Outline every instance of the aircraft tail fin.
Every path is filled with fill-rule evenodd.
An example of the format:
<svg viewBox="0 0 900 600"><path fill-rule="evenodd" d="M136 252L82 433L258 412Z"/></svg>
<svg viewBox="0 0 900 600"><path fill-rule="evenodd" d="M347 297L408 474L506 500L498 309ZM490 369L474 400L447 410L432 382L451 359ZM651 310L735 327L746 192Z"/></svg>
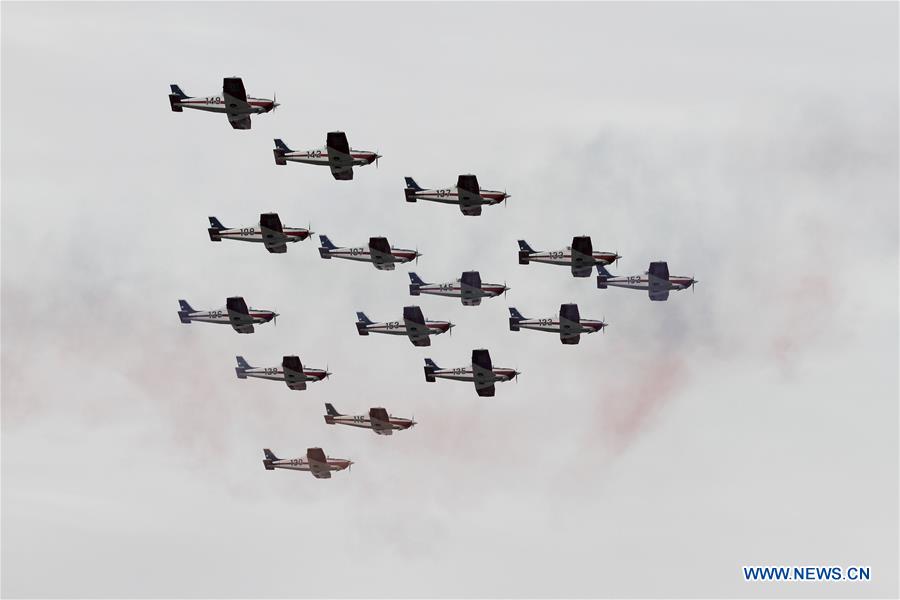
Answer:
<svg viewBox="0 0 900 600"><path fill-rule="evenodd" d="M524 240L518 240L518 244L520 249L519 254L519 264L527 265L529 262L530 254L535 252L533 248Z"/></svg>
<svg viewBox="0 0 900 600"><path fill-rule="evenodd" d="M359 335L365 336L370 335L366 327L374 323L366 316L364 312L356 312L357 320L356 325Z"/></svg>
<svg viewBox="0 0 900 600"><path fill-rule="evenodd" d="M424 190L410 177L405 177L406 184L405 193L405 197L407 202L416 202L416 192Z"/></svg>
<svg viewBox="0 0 900 600"><path fill-rule="evenodd" d="M175 84L170 84L171 93L169 95L170 107L173 112L183 112L183 108L180 101L189 97L183 92L179 86Z"/></svg>
<svg viewBox="0 0 900 600"><path fill-rule="evenodd" d="M425 281L420 278L415 272L408 273L410 281L409 291L410 295L415 296L420 295L420 289L422 285L427 285Z"/></svg>
<svg viewBox="0 0 900 600"><path fill-rule="evenodd" d="M514 307L509 307L510 316L509 321L509 327L510 331L520 331L519 322L525 319L523 315Z"/></svg>
<svg viewBox="0 0 900 600"><path fill-rule="evenodd" d="M284 157L286 152L291 152L292 150L280 139L273 139L276 147L273 151L276 165L285 165L288 163Z"/></svg>
<svg viewBox="0 0 900 600"><path fill-rule="evenodd" d="M263 450L265 458L264 457L263 463L266 470L274 470L273 461L280 460L270 449L266 448Z"/></svg>
<svg viewBox="0 0 900 600"><path fill-rule="evenodd" d="M326 411L327 413L324 417L326 424L335 424L335 417L342 416L335 408L331 403L325 403Z"/></svg>
<svg viewBox="0 0 900 600"><path fill-rule="evenodd" d="M237 367L235 368L236 374L239 379L247 379L246 370L252 368L250 364L241 356L236 356Z"/></svg>
<svg viewBox="0 0 900 600"><path fill-rule="evenodd" d="M208 217L210 225L208 231L211 241L217 242L222 240L220 233L223 230L228 229L222 225L222 224L217 218L213 216Z"/></svg>
<svg viewBox="0 0 900 600"><path fill-rule="evenodd" d="M190 305L187 301L183 299L179 299L179 303L180 309L178 313L181 323L190 323L191 321L189 315L194 312L196 312Z"/></svg>
<svg viewBox="0 0 900 600"><path fill-rule="evenodd" d="M607 289L607 281L614 276L602 265L598 263L597 268L598 275L597 278L597 287L600 289Z"/></svg>
<svg viewBox="0 0 900 600"><path fill-rule="evenodd" d="M436 380L434 375L435 371L439 369L437 365L433 360L429 358L425 358L425 365L424 369L426 381L429 382L435 382Z"/></svg>
<svg viewBox="0 0 900 600"><path fill-rule="evenodd" d="M331 259L330 251L337 248L326 235L319 235L320 242L320 246L319 250L321 258Z"/></svg>

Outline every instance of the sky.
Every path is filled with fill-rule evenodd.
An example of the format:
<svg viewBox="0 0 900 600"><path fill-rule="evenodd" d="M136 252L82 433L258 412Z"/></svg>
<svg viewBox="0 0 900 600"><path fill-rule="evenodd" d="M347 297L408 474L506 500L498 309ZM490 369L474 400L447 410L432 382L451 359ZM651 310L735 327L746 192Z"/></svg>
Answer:
<svg viewBox="0 0 900 600"><path fill-rule="evenodd" d="M897 597L898 590L898 6L894 3L339 3L2 3L2 458L0 595L15 597ZM208 241L207 216L239 228L274 210L288 226L308 226L340 245L361 245L373 234L423 253L417 265L384 273L362 263L320 259L313 239L273 256L257 245ZM661 304L634 290L599 289L558 266L518 264L516 239L548 251L565 247L574 235L591 235L595 247L622 255L613 273L642 273L651 260L666 259L673 274L695 276L701 283ZM202 97L220 92L222 76L242 75L249 95L279 99L276 112L254 117L251 131L232 131L223 115L169 111L168 84ZM356 169L354 181L335 181L326 168L273 164L273 137L301 149L321 147L329 130L345 130L352 146L382 153L380 164ZM443 204L403 202L403 176L429 187L448 187L467 172L513 197L475 219ZM471 384L423 380L423 358L462 367L479 347L489 348L495 365L522 370L519 382L498 384L495 398L478 398ZM278 309L279 321L242 336L225 326L178 323L178 298L212 309L238 293L255 307ZM456 322L453 332L420 349L400 337L355 334L355 311L392 321L414 301L429 318ZM508 305L531 317L552 316L563 302L578 302L583 318L605 318L609 330L566 347L553 335L508 329ZM746 583L742 565L869 565L873 580L863 583ZM408 295L408 271L441 283L470 268L512 290L473 308L445 298ZM298 393L276 383L234 378L235 354L261 366L275 365L287 353L335 375ZM314 446L356 463L330 480L262 468L262 447L291 458ZM324 424L324 402L352 415L380 405L419 424L390 437Z"/></svg>

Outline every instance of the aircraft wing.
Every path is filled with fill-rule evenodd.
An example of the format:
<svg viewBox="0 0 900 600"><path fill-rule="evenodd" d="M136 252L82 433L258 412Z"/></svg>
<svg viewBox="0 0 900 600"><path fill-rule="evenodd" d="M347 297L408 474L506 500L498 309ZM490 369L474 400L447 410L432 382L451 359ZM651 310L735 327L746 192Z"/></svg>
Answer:
<svg viewBox="0 0 900 600"><path fill-rule="evenodd" d="M663 261L650 263L648 274L648 282L649 296L652 301L666 301L669 295L670 283L669 273L667 263Z"/></svg>
<svg viewBox="0 0 900 600"><path fill-rule="evenodd" d="M330 468L323 450L320 448L310 448L307 452L307 458L310 468L310 472L317 478L330 478L331 476Z"/></svg>
<svg viewBox="0 0 900 600"><path fill-rule="evenodd" d="M472 364L475 388L479 396L494 396L495 391L494 382L494 376L491 358L488 350L482 349L477 349L472 351Z"/></svg>
<svg viewBox="0 0 900 600"><path fill-rule="evenodd" d="M476 380L475 385L476 391L479 396L484 397L491 397L495 396L495 387L493 382L486 383Z"/></svg>
<svg viewBox="0 0 900 600"><path fill-rule="evenodd" d="M378 433L390 435L393 431L393 428L390 424L390 418L385 408L372 408L369 412L369 416L372 429Z"/></svg>
<svg viewBox="0 0 900 600"><path fill-rule="evenodd" d="M263 241L266 248L270 253L285 253L287 249L285 241L286 237L283 232L283 226L277 213L264 213L260 215L260 225Z"/></svg>
<svg viewBox="0 0 900 600"><path fill-rule="evenodd" d="M480 193L480 189L476 175L458 175L457 190L460 206L471 206L483 204L483 199Z"/></svg>
<svg viewBox="0 0 900 600"><path fill-rule="evenodd" d="M571 271L574 277L589 277L594 264L592 242L590 236L578 236L573 238L571 249Z"/></svg>
<svg viewBox="0 0 900 600"><path fill-rule="evenodd" d="M560 324L560 336L562 344L578 344L580 340L580 333L581 329L579 308L576 304L562 304L560 308L559 318Z"/></svg>
<svg viewBox="0 0 900 600"><path fill-rule="evenodd" d="M283 356L282 366L286 385L292 390L302 391L307 389L306 379L300 359L296 356Z"/></svg>
<svg viewBox="0 0 900 600"><path fill-rule="evenodd" d="M482 209L481 205L468 205L464 204L461 199L460 204L460 209L463 214L467 216L480 216L482 213Z"/></svg>
<svg viewBox="0 0 900 600"><path fill-rule="evenodd" d="M413 345L423 347L431 345L428 329L426 325L421 309L417 306L404 307L404 321L406 328L407 334Z"/></svg>
<svg viewBox="0 0 900 600"><path fill-rule="evenodd" d="M326 145L328 153L329 164L332 174L336 180L353 180L353 160L351 154L349 145L345 133L341 132L329 132L327 135Z"/></svg>
<svg viewBox="0 0 900 600"><path fill-rule="evenodd" d="M375 267L381 270L394 270L394 257L387 239L383 237L371 237L369 241L370 256Z"/></svg>
<svg viewBox="0 0 900 600"><path fill-rule="evenodd" d="M249 115L234 113L229 111L227 114L229 122L234 129L248 130L251 129L251 120Z"/></svg>
<svg viewBox="0 0 900 600"><path fill-rule="evenodd" d="M235 330L239 333L254 333L253 321L249 314L249 310L243 297L232 297L227 299L226 303L226 307L228 314L230 323Z"/></svg>

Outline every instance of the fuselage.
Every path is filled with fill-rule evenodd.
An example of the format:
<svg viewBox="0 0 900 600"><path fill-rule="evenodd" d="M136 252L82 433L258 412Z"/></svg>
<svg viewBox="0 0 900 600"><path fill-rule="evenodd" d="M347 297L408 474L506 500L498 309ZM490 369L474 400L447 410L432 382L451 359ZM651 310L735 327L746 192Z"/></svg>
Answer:
<svg viewBox="0 0 900 600"><path fill-rule="evenodd" d="M379 421L379 427L384 429L382 430L377 429L373 423L372 419L366 415L326 415L325 418L326 423L344 425L360 428L372 429L376 434L389 435L395 430L405 430L416 424L413 420L389 416L388 421Z"/></svg>
<svg viewBox="0 0 900 600"><path fill-rule="evenodd" d="M210 112L240 114L257 114L269 112L274 108L275 102L272 100L247 97L247 104L250 106L244 107L228 108L223 96L217 94L216 96L198 97L190 97L177 100L175 104L184 108L206 111Z"/></svg>
<svg viewBox="0 0 900 600"><path fill-rule="evenodd" d="M516 322L518 327L538 331L561 333L562 330L558 316L551 318L525 319ZM601 320L580 319L580 328L576 327L565 332L573 335L583 333L588 334L600 331L605 325Z"/></svg>
<svg viewBox="0 0 900 600"><path fill-rule="evenodd" d="M475 382L475 374L472 366L464 367L448 369L442 369L438 368L433 371L433 376L437 378L441 378L458 381ZM509 381L515 377L517 372L513 369L495 367L490 381L501 382Z"/></svg>
<svg viewBox="0 0 900 600"><path fill-rule="evenodd" d="M394 335L401 335L406 336L408 333L404 320L396 321L364 324L364 330L373 333L380 333ZM428 335L437 335L449 331L452 326L451 322L426 320L425 325L428 330Z"/></svg>
<svg viewBox="0 0 900 600"><path fill-rule="evenodd" d="M456 186L450 187L451 188L419 190L409 190L416 200L423 200L451 204L460 204L459 192ZM480 199L478 203L486 205L495 205L512 196L501 191L480 189L479 193Z"/></svg>
<svg viewBox="0 0 900 600"><path fill-rule="evenodd" d="M367 262L373 262L373 257L369 247L346 247L330 249L329 254L334 258L341 258L351 260ZM405 263L415 259L418 255L417 251L407 249L391 248L391 254L396 262L401 263Z"/></svg>
<svg viewBox="0 0 900 600"><path fill-rule="evenodd" d="M440 296L453 297L463 297L463 288L459 279L452 282L424 284L419 285L418 289L420 293ZM466 295L473 297L495 297L500 295L509 288L502 284L498 284L482 283L481 289L471 288L466 288Z"/></svg>
<svg viewBox="0 0 900 600"><path fill-rule="evenodd" d="M229 229L220 230L216 232L218 236L224 239L262 243L264 242L261 226L257 226ZM307 239L311 233L308 229L302 228L283 227L283 232L284 236L283 241L287 243L291 243L301 241Z"/></svg>
<svg viewBox="0 0 900 600"><path fill-rule="evenodd" d="M300 471L308 471L312 470L310 463L306 458L298 458L270 460L264 461L272 468L276 468ZM339 471L348 468L353 462L345 459L327 458L325 463L321 465L331 471Z"/></svg>
<svg viewBox="0 0 900 600"><path fill-rule="evenodd" d="M571 266L573 263L571 247L568 247L563 250L555 251L549 251L531 252L528 256L528 260L541 263L565 266ZM620 257L614 252L594 251L592 254L592 264L608 265L614 262Z"/></svg>
<svg viewBox="0 0 900 600"><path fill-rule="evenodd" d="M287 161L324 166L330 166L328 148L322 148L320 149L301 151L285 151L282 158ZM352 159L352 166L358 166L367 165L373 163L379 156L374 152L362 150L351 149L350 155Z"/></svg>
<svg viewBox="0 0 900 600"><path fill-rule="evenodd" d="M602 283L608 286L630 289L649 290L650 286L648 274L643 275L623 276L618 276L603 278ZM669 276L668 285L662 280L657 283L663 287L660 289L679 290L687 289L692 286L695 282L692 277L674 276Z"/></svg>
<svg viewBox="0 0 900 600"><path fill-rule="evenodd" d="M227 308L222 308L218 309L205 311L194 311L184 316L191 321L224 324L230 325L231 321L229 317L229 312ZM254 324L259 323L266 323L272 320L277 314L272 311L260 309L249 308L248 314Z"/></svg>
<svg viewBox="0 0 900 600"><path fill-rule="evenodd" d="M276 367L253 367L240 369L242 374L249 377L278 381L285 381L284 369L281 365ZM303 366L304 381L320 381L326 378L328 372L323 369L310 368Z"/></svg>

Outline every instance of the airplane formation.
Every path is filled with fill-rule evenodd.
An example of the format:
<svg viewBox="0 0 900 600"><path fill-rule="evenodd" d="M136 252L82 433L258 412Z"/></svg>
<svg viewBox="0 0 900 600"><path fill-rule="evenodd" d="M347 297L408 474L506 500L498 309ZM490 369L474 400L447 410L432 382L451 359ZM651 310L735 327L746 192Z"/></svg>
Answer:
<svg viewBox="0 0 900 600"><path fill-rule="evenodd" d="M557 250L534 250L526 240L518 240L518 264L540 263L568 267L573 277L586 278L596 269L598 290L614 287L647 291L651 301L668 301L670 292L693 288L698 281L693 277L670 276L666 261L653 261L643 274L616 277L606 269L621 258L618 252L594 250L591 236L575 235L569 245ZM220 94L191 98L176 84L170 85L169 103L173 113L188 109L225 114L232 129L251 130L251 115L267 114L280 105L274 100L247 96L241 77L225 77ZM293 150L281 139L274 139L274 163L280 167L290 162L328 167L335 181L354 180L354 168L377 164L382 155L375 151L350 148L346 132L326 132L325 146L310 150ZM404 199L410 203L422 201L456 205L464 216L480 216L484 208L504 203L512 196L505 191L482 189L475 174L459 174L455 186L430 189L423 188L411 177L405 177ZM230 240L261 243L269 253L286 254L288 244L307 240L315 233L309 228L284 226L277 212L263 212L256 225L234 228L225 227L216 216L209 216L208 236L211 242ZM494 397L496 384L518 379L519 370L494 366L488 348L475 348L467 365L442 369L430 358L424 357L425 382L433 383L440 379L473 383L478 397ZM562 303L556 316L527 318L515 307L509 307L509 330L516 333L524 329L557 334L563 345L578 345L582 335L606 331L606 320L581 318L578 304ZM355 323L358 335L380 334L405 336L414 347L431 347L431 337L453 332L454 322L426 319L420 306L413 305L402 308L402 318L376 323L360 310ZM180 298L178 314L181 323L213 323L230 325L237 333L254 334L256 325L278 322L276 310L251 308L240 295L227 298L224 307L197 311L185 300ZM385 236L371 236L366 244L349 247L336 246L326 235L319 234L319 257L371 263L376 270L394 270L396 266L418 261L422 254L417 250L393 247ZM428 283L415 272L409 271L409 296L429 295L458 298L463 306L479 306L483 300L505 295L510 288L504 283L484 283L478 270L463 271L458 278L441 283ZM277 366L254 367L241 355L237 355L235 373L238 379L256 378L284 383L290 391L307 391L308 385L329 379L330 370L306 366L298 355L285 355ZM352 460L328 457L321 447L309 447L303 457L281 459L265 447L263 463L265 470L307 471L320 480L331 478L333 472L351 468ZM366 413L355 415L340 414L331 403L326 403L325 423L372 430L377 435L388 436L416 425L415 419L392 416L385 407L370 407Z"/></svg>

